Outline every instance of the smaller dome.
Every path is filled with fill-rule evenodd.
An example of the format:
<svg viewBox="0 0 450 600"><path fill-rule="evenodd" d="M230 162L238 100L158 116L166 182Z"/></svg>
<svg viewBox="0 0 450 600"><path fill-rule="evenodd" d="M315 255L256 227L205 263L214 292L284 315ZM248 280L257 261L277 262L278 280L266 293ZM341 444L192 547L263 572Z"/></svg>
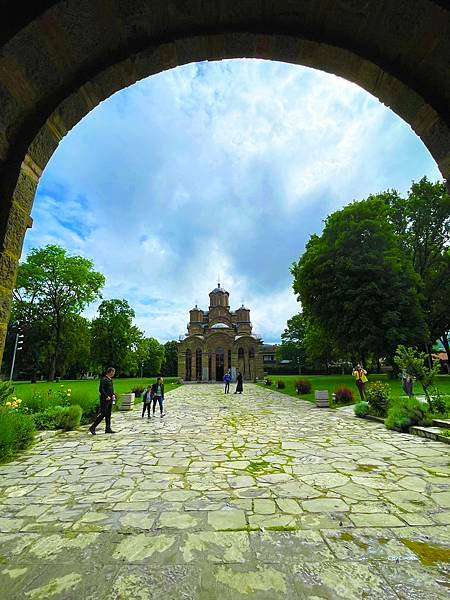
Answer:
<svg viewBox="0 0 450 600"><path fill-rule="evenodd" d="M215 329L220 329L229 328L229 325L226 324L222 322L220 322L215 324L210 328Z"/></svg>

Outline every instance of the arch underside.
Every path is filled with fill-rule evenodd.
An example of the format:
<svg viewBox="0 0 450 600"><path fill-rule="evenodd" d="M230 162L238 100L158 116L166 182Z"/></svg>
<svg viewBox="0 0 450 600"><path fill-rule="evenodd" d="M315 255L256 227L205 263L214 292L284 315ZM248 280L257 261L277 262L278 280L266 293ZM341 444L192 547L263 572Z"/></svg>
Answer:
<svg viewBox="0 0 450 600"><path fill-rule="evenodd" d="M10 296L39 177L62 137L102 100L145 77L190 62L246 57L270 59L308 66L341 76L357 84L378 98L411 125L435 159L444 178L450 179L450 12L443 2L428 0L268 0L96 0L36 1L32 3L18 0L4 3L6 13L0 35L0 169L0 233L2 248L0 259L0 350L3 344L9 313Z"/></svg>

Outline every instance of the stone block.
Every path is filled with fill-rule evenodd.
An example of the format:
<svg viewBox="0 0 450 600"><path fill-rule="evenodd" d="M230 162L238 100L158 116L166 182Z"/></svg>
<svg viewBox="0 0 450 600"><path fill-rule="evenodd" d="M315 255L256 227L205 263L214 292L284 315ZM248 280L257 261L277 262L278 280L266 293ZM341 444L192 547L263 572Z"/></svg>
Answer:
<svg viewBox="0 0 450 600"><path fill-rule="evenodd" d="M328 408L329 406L329 398L328 391L326 390L316 390L315 392L315 396L316 406L320 408Z"/></svg>
<svg viewBox="0 0 450 600"><path fill-rule="evenodd" d="M26 231L29 219L29 212L23 209L17 202L13 202L10 208L6 232L4 240L4 248L7 250L18 259L20 258L24 236Z"/></svg>
<svg viewBox="0 0 450 600"><path fill-rule="evenodd" d="M132 392L130 393L121 394L121 397L120 410L124 411L127 410L131 410L133 409L135 397L135 393Z"/></svg>
<svg viewBox="0 0 450 600"><path fill-rule="evenodd" d="M9 253L3 252L0 255L0 280L2 287L12 290L14 288L16 277L18 264L18 260L9 254Z"/></svg>

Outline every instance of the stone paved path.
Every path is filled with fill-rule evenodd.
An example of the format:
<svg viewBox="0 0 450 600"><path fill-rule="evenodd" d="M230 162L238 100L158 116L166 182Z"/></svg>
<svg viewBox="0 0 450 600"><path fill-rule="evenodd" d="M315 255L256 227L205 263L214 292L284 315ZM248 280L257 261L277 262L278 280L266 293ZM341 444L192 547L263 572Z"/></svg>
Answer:
<svg viewBox="0 0 450 600"><path fill-rule="evenodd" d="M115 436L91 436L85 431L62 434L42 441L15 462L0 467L0 598L129 599L266 599L315 598L340 599L449 598L450 523L449 446L407 435L390 433L381 425L356 419L346 411L318 410L308 403L247 384L244 396L224 396L220 385L187 385L168 394L166 419L141 420L139 410L114 415Z"/></svg>

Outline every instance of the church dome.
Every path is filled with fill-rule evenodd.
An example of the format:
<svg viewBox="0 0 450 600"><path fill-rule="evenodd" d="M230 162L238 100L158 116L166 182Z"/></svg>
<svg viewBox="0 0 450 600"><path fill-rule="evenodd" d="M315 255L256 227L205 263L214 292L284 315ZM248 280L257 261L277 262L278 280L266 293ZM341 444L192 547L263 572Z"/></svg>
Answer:
<svg viewBox="0 0 450 600"><path fill-rule="evenodd" d="M218 287L217 287L210 292L210 294L219 294L217 293L225 294L229 294L225 289L220 286L220 283L218 283Z"/></svg>

